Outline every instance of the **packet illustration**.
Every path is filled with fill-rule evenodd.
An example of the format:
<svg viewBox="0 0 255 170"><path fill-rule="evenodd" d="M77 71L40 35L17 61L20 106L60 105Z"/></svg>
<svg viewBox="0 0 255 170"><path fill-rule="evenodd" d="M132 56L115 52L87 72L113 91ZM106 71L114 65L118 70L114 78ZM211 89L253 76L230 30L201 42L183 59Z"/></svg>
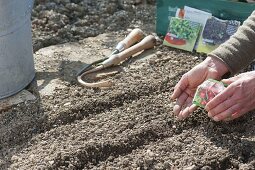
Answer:
<svg viewBox="0 0 255 170"><path fill-rule="evenodd" d="M211 100L218 94L223 91L226 87L226 85L219 81L211 79L208 79L199 86L196 91L195 95L193 99L193 104L194 104L200 107L205 108L205 105Z"/></svg>

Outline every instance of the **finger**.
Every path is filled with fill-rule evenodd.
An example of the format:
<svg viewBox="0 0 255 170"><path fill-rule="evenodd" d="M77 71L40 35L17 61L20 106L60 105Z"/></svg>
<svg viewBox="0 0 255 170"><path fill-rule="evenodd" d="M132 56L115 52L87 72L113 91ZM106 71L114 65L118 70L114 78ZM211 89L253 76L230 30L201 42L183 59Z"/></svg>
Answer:
<svg viewBox="0 0 255 170"><path fill-rule="evenodd" d="M188 97L185 104L187 105L182 107L185 108L180 112L179 116L183 119L187 118L191 113L195 111L197 107L196 105L192 103L193 98L192 97Z"/></svg>
<svg viewBox="0 0 255 170"><path fill-rule="evenodd" d="M236 81L240 78L239 74L238 76L235 76L228 79L225 79L221 80L223 83L230 84Z"/></svg>
<svg viewBox="0 0 255 170"><path fill-rule="evenodd" d="M245 112L243 113L237 112L233 114L229 117L223 120L224 121L231 121L240 117L245 114Z"/></svg>
<svg viewBox="0 0 255 170"><path fill-rule="evenodd" d="M192 100L191 97L188 97L185 102L185 105L183 105L182 110L179 114L178 118L179 116L179 119L184 119L188 116L184 116L189 113L189 108L192 104Z"/></svg>
<svg viewBox="0 0 255 170"><path fill-rule="evenodd" d="M194 104L192 104L189 108L189 112L192 113L198 108L198 106Z"/></svg>
<svg viewBox="0 0 255 170"><path fill-rule="evenodd" d="M222 121L227 122L234 120L233 119L231 115L230 117L226 118Z"/></svg>
<svg viewBox="0 0 255 170"><path fill-rule="evenodd" d="M179 119L185 119L197 109L197 106L191 103L191 104L182 111L179 115Z"/></svg>
<svg viewBox="0 0 255 170"><path fill-rule="evenodd" d="M225 111L226 110L232 106L236 104L236 100L232 100L234 99L230 97L230 98L221 103L212 109L210 110L208 110L208 115L209 117L213 117L218 114Z"/></svg>
<svg viewBox="0 0 255 170"><path fill-rule="evenodd" d="M229 85L234 82L229 79L222 79L221 82L223 82L225 84Z"/></svg>
<svg viewBox="0 0 255 170"><path fill-rule="evenodd" d="M212 117L213 120L216 121L221 121L229 118L233 119L233 114L238 113L239 113L241 109L240 104L236 104L230 107L224 111Z"/></svg>
<svg viewBox="0 0 255 170"><path fill-rule="evenodd" d="M186 74L184 74L180 80L176 85L174 88L174 91L171 97L171 99L175 99L179 97L187 87L188 85L188 80Z"/></svg>
<svg viewBox="0 0 255 170"><path fill-rule="evenodd" d="M249 111L244 109L243 109L239 112L235 112L237 113L232 114L232 120L235 119L236 119L242 116Z"/></svg>
<svg viewBox="0 0 255 170"><path fill-rule="evenodd" d="M250 109L244 108L239 111L232 114L231 119L232 120L236 119L246 114L249 110Z"/></svg>
<svg viewBox="0 0 255 170"><path fill-rule="evenodd" d="M189 107L185 107L187 108L184 108L184 110L182 110L178 116L178 117L180 120L184 120L186 118L190 115L189 111Z"/></svg>
<svg viewBox="0 0 255 170"><path fill-rule="evenodd" d="M174 107L173 111L175 115L179 115L180 112L182 108L188 97L188 93L187 95L185 92L181 94L179 98L178 98L175 106Z"/></svg>
<svg viewBox="0 0 255 170"><path fill-rule="evenodd" d="M179 105L175 105L173 108L173 113L177 116L178 116L181 110L181 106Z"/></svg>
<svg viewBox="0 0 255 170"><path fill-rule="evenodd" d="M218 94L211 100L207 103L205 109L208 111L212 110L214 108L222 103L226 100L231 96L234 94L234 90L232 89L235 89L230 86L228 87L220 93Z"/></svg>

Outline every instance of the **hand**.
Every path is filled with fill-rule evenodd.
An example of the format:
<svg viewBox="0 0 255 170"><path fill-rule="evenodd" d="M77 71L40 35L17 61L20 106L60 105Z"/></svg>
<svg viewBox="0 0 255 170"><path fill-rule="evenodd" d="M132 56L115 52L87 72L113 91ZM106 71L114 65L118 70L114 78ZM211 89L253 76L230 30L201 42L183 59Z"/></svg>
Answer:
<svg viewBox="0 0 255 170"><path fill-rule="evenodd" d="M231 78L229 79L221 80L225 83L230 85L225 89L225 90L220 93L207 104L205 108L208 112L208 116L212 118L216 121L220 121L222 120L227 121L235 119L254 109L255 109L255 71L251 71L253 72L247 72Z"/></svg>
<svg viewBox="0 0 255 170"><path fill-rule="evenodd" d="M215 57L207 57L205 60L190 70L190 71L183 75L179 82L175 85L174 91L171 97L173 99L177 99L176 105L174 107L173 112L177 115L179 119L183 119L189 116L192 112L196 110L197 107L193 104L192 103L193 98L196 90L199 85L203 82L209 78L216 79L221 79L221 76L228 72L228 70L225 64L221 61Z"/></svg>

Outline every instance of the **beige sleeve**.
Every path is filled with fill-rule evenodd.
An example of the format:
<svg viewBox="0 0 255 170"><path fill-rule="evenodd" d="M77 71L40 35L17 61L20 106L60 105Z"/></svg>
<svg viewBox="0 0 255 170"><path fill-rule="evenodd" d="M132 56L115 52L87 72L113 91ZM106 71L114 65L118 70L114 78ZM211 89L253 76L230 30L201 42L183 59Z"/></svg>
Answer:
<svg viewBox="0 0 255 170"><path fill-rule="evenodd" d="M229 40L222 44L216 49L207 55L210 56L216 57L218 58L226 64L232 74L236 73L251 63L255 58L255 11L253 11L253 12L249 18L245 21L244 22L242 26L240 26L238 30Z"/></svg>

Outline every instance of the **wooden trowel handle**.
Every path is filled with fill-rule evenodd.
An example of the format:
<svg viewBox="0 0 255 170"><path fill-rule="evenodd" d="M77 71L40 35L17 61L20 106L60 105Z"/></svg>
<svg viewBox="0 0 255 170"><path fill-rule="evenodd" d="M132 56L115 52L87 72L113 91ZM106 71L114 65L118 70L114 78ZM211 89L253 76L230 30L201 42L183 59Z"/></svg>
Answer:
<svg viewBox="0 0 255 170"><path fill-rule="evenodd" d="M142 30L138 28L137 28L133 30L132 30L125 39L118 43L118 44L116 48L118 50L120 51L118 52L121 52L127 49L131 46L140 41L144 36L144 34Z"/></svg>
<svg viewBox="0 0 255 170"><path fill-rule="evenodd" d="M101 67L105 68L108 67L115 65L117 65L128 58L137 53L144 50L149 49L154 47L156 43L156 40L154 36L152 35L148 35L150 36L146 36L142 41L127 49L118 54L113 55L103 62L102 63Z"/></svg>
<svg viewBox="0 0 255 170"><path fill-rule="evenodd" d="M155 46L156 42L156 40L154 36L152 35L148 35L150 36L147 36L140 42L129 48L122 52L118 54L118 59L119 57L120 62L125 60L131 56L141 51L152 48Z"/></svg>

